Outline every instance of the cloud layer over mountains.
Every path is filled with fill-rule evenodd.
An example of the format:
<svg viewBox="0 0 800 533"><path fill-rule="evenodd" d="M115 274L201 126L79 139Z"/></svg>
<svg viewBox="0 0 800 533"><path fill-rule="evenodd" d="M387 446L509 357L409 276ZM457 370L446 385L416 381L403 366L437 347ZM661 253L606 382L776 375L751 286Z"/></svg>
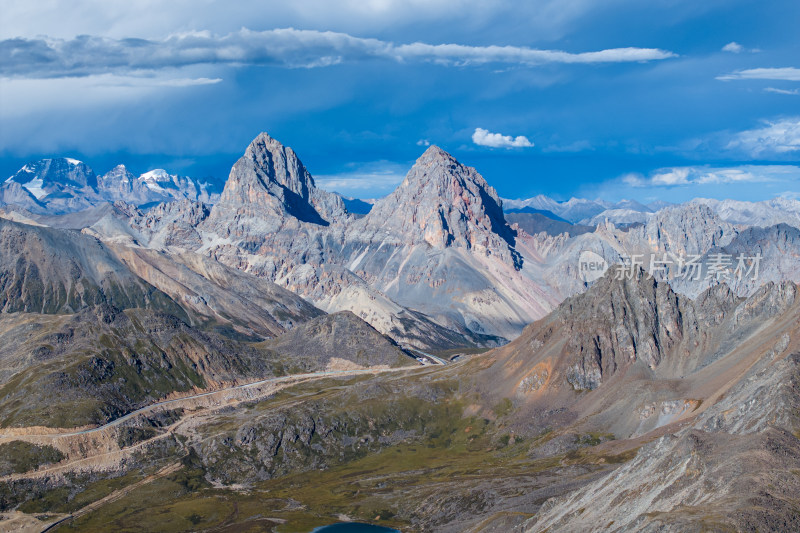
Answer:
<svg viewBox="0 0 800 533"><path fill-rule="evenodd" d="M244 28L236 32L220 36L205 31L189 32L170 36L162 40L131 38L119 39L82 35L69 40L39 38L35 39L15 38L0 42L2 75L9 76L44 77L80 76L112 72L124 73L183 67L201 64L213 64L278 66L292 68L316 68L347 62L380 59L400 62L413 61L427 61L445 65L467 66L494 63L531 66L546 63L599 63L636 62L667 59L676 55L671 52L657 49L628 47L578 53L513 46L471 46L456 44L432 44L420 42L401 44L370 38L360 38L345 33L288 28L260 31Z"/></svg>

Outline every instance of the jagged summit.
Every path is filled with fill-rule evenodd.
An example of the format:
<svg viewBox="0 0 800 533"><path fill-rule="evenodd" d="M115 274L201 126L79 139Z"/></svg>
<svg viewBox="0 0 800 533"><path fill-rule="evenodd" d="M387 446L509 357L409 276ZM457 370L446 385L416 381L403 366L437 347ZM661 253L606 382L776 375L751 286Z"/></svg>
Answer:
<svg viewBox="0 0 800 533"><path fill-rule="evenodd" d="M440 158L447 159L455 161L454 157L443 149L436 145L432 145L426 149L420 157L419 159L434 158Z"/></svg>
<svg viewBox="0 0 800 533"><path fill-rule="evenodd" d="M654 369L674 346L682 340L686 310L684 302L673 292L668 283L660 283L639 268L632 272L616 266L584 293L567 300L555 311L568 329L567 353L574 355L566 372L568 382L577 389L593 389L604 379L637 360Z"/></svg>
<svg viewBox="0 0 800 533"><path fill-rule="evenodd" d="M13 205L41 215L57 215L77 212L108 202L123 201L137 205L153 204L186 198L212 204L219 195L213 184L203 182L184 176L172 175L159 168L136 177L121 163L102 175L97 175L87 164L72 158L48 158L26 164L16 173L0 185L0 205Z"/></svg>
<svg viewBox="0 0 800 533"><path fill-rule="evenodd" d="M292 148L285 146L265 132L262 132L250 143L245 153L245 157L256 163L266 171L265 177L275 181L305 199L309 199L310 191L316 187L312 176L301 162Z"/></svg>
<svg viewBox="0 0 800 533"><path fill-rule="evenodd" d="M42 198L55 192L62 192L63 188L70 187L76 189L90 187L96 187L97 183L96 175L91 168L82 162L71 158L49 158L26 164L5 182L15 182L21 184L38 199Z"/></svg>
<svg viewBox="0 0 800 533"><path fill-rule="evenodd" d="M34 212L66 212L84 209L101 201L97 191L97 178L93 170L83 162L69 158L48 158L26 164L15 174L6 180L0 189L0 199L3 203L14 204Z"/></svg>
<svg viewBox="0 0 800 533"><path fill-rule="evenodd" d="M418 158L399 187L416 187L427 181L436 181L438 186L444 189L455 183L473 182L477 187L489 190L498 203L500 203L499 197L496 192L474 168L461 164L454 156L437 146L432 145Z"/></svg>
<svg viewBox="0 0 800 533"><path fill-rule="evenodd" d="M127 193L131 193L135 185L135 177L123 164L119 164L111 170L98 178L98 188L104 191L116 191L120 194Z"/></svg>
<svg viewBox="0 0 800 533"><path fill-rule="evenodd" d="M325 225L333 220L347 216L341 197L316 189L313 178L292 149L284 145L265 133L260 133L250 144L243 155L232 168L219 202L222 209L257 209L270 211L277 216L290 215L302 221Z"/></svg>
<svg viewBox="0 0 800 533"><path fill-rule="evenodd" d="M395 191L386 197L376 202L369 214L363 219L365 226L404 237L411 244L427 243L434 247L460 246L472 249L485 250L489 253L500 253L513 243L514 235L503 215L500 199L496 192L475 169L461 164L451 155L437 146L430 146L419 158Z"/></svg>
<svg viewBox="0 0 800 533"><path fill-rule="evenodd" d="M723 221L719 216L706 205L690 204L664 208L650 218L646 224L632 231L631 238L639 241L640 245L650 246L661 252L667 252L675 254L701 254L714 246L723 246L729 243L737 233L733 225Z"/></svg>
<svg viewBox="0 0 800 533"><path fill-rule="evenodd" d="M188 177L170 173L163 169L154 169L144 173L137 177L128 170L124 165L120 164L102 176L98 177L98 190L104 200L112 202L120 200L137 205L153 204L185 199L207 203L213 203L218 194L213 185Z"/></svg>

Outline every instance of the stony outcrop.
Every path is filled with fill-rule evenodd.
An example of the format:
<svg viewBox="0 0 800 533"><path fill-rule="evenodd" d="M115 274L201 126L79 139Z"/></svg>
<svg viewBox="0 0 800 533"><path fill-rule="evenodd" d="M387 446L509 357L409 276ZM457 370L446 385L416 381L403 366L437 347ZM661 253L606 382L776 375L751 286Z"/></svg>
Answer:
<svg viewBox="0 0 800 533"><path fill-rule="evenodd" d="M644 446L633 460L615 472L569 495L548 501L537 516L527 522L522 530L529 532L560 530L605 531L721 530L752 531L761 530L780 531L797 529L800 525L800 515L797 511L798 477L787 473L800 468L800 440L796 436L800 421L797 415L800 398L795 384L800 377L800 354L787 352L789 336L777 338L773 348L742 377L720 401L703 412L686 428L664 436Z"/></svg>
<svg viewBox="0 0 800 533"><path fill-rule="evenodd" d="M534 286L519 272L523 259L514 249L515 234L504 219L498 195L473 168L465 167L437 147L427 150L395 193L377 202L368 215L359 219L347 215L340 197L317 189L310 175L291 149L263 133L253 141L242 158L235 164L220 200L196 227L196 236L186 227L186 244L168 243L173 248L192 249L191 243L202 244L194 249L228 265L268 279L302 295L326 311L350 310L384 333L397 335L398 341L419 346L454 346L446 339L467 336L467 342L502 342L501 337L512 336L544 307ZM495 282L494 277L514 278L522 294L516 297L512 281ZM433 344L419 344L427 336Z"/></svg>

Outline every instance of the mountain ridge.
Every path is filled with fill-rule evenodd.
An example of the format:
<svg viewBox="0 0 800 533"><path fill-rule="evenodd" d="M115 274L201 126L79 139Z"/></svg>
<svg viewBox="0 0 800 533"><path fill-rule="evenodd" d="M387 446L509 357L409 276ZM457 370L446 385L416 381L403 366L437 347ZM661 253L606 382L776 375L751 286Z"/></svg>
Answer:
<svg viewBox="0 0 800 533"><path fill-rule="evenodd" d="M644 268L651 268L650 259L668 254L701 255L730 243L744 228L726 221L710 206L700 202L669 206L648 206L629 200L613 203L575 199L560 203L541 195L530 200L528 209L550 208L555 218L584 218L587 209L597 211L591 228L550 221L544 213L539 221L520 220L521 225L509 226L501 197L474 168L462 164L438 146L428 147L393 193L376 201L364 216L349 215L341 196L319 189L295 151L263 132L253 139L232 169L218 201L212 204L187 198L146 208L120 203L60 220L22 210L7 215L19 221L70 226L117 245L140 246L175 254L197 253L289 289L327 312L350 310L384 333L424 349L421 339L428 337L447 346L458 335L490 344L515 338L525 325L544 316L567 297L585 291L590 284L579 270L584 251L596 253L609 265L634 257L644 258ZM800 279L800 272L772 269L771 280ZM674 283L679 290L696 296L703 288ZM132 182L131 174L117 166L118 182ZM628 212L645 216L642 222L624 223ZM745 295L758 289L755 283L737 288ZM152 172L153 181L171 179L166 173Z"/></svg>
<svg viewBox="0 0 800 533"><path fill-rule="evenodd" d="M86 164L75 159L62 157L43 159L25 165L0 186L0 202L5 205L16 205L38 214L67 214L100 205L105 202L123 201L137 205L155 204L160 202L184 199L206 202L215 202L218 196L213 184L178 175L172 175L161 169L151 170L136 177L121 163L100 177Z"/></svg>

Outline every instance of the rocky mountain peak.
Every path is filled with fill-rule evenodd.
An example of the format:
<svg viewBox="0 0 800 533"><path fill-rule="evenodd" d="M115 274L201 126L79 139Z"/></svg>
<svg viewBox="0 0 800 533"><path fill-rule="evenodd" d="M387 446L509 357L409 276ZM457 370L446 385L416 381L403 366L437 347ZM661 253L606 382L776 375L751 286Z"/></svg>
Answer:
<svg viewBox="0 0 800 533"><path fill-rule="evenodd" d="M609 376L637 361L643 362L653 370L684 336L684 319L685 303L673 292L668 283L657 281L639 267L630 273L620 266L611 269L584 293L566 300L556 311L556 315L568 330L566 348L570 365L566 372L568 381L575 389L593 389Z"/></svg>
<svg viewBox="0 0 800 533"><path fill-rule="evenodd" d="M55 213L81 210L100 201L97 191L98 180L92 169L83 162L69 158L54 158L41 160L27 164L7 180L0 189L0 200L37 212L49 211ZM22 188L16 188L13 184L18 184ZM31 196L24 195L22 189ZM32 202L30 197L35 198L36 202Z"/></svg>
<svg viewBox="0 0 800 533"><path fill-rule="evenodd" d="M419 158L418 161L424 161L436 159L439 159L447 161L457 162L453 156L438 146L436 145L432 145L427 148Z"/></svg>
<svg viewBox="0 0 800 533"><path fill-rule="evenodd" d="M274 181L303 198L308 200L311 189L315 188L314 180L297 156L293 149L284 145L263 131L251 142L246 151L244 157L249 159L257 167L264 172L258 176L266 180Z"/></svg>
<svg viewBox="0 0 800 533"><path fill-rule="evenodd" d="M83 162L69 158L54 158L40 160L25 165L15 174L6 181L20 183L39 200L54 191L57 188L69 187L78 189L87 187L94 188L97 184L97 177L91 168Z"/></svg>
<svg viewBox="0 0 800 533"><path fill-rule="evenodd" d="M98 178L98 188L100 189L118 187L122 184L132 184L136 177L126 168L124 164L120 164ZM129 185L127 189L131 189Z"/></svg>
<svg viewBox="0 0 800 533"><path fill-rule="evenodd" d="M289 215L302 221L325 225L334 220L346 218L347 213L342 200L339 196L317 189L311 175L291 148L285 146L265 133L260 133L250 144L243 155L233 166L219 201L221 210L252 211L265 211L280 217Z"/></svg>
<svg viewBox="0 0 800 533"><path fill-rule="evenodd" d="M475 169L461 164L454 157L438 147L432 145L422 155L408 173L399 187L391 194L376 202L369 214L363 219L366 227L400 236L406 243L415 244L426 243L437 248L457 246L484 251L488 254L502 254L510 256L508 247L513 244L515 236L505 219L502 210L502 202L496 192Z"/></svg>
<svg viewBox="0 0 800 533"><path fill-rule="evenodd" d="M34 211L41 211L44 207L31 192L20 183L12 181L8 181L0 187L0 205L11 205Z"/></svg>
<svg viewBox="0 0 800 533"><path fill-rule="evenodd" d="M675 254L702 254L715 246L723 246L727 244L736 236L737 232L733 225L723 221L713 210L706 205L700 204L686 204L674 207L668 207L660 211L650 218L645 225L633 230L632 237L636 236L641 240L641 244L659 252L669 252Z"/></svg>
<svg viewBox="0 0 800 533"><path fill-rule="evenodd" d="M586 313L600 317L613 317L614 313L609 314L602 311L604 307L618 305L636 306L643 302L665 303L674 308L678 305L676 295L667 282L659 282L639 266L632 270L628 267L621 265L614 265L585 292L567 299L562 305L558 312L563 316L575 317L575 313ZM634 318L630 316L625 318Z"/></svg>
<svg viewBox="0 0 800 533"><path fill-rule="evenodd" d="M482 203L487 203L487 208L502 207L502 201L495 191L475 169L461 164L449 153L435 145L428 148L417 160L395 193L402 192L405 188L409 194L414 194L421 189L427 192L435 192L442 200L452 200L461 197L470 196L480 199ZM487 198L478 198L482 196Z"/></svg>

